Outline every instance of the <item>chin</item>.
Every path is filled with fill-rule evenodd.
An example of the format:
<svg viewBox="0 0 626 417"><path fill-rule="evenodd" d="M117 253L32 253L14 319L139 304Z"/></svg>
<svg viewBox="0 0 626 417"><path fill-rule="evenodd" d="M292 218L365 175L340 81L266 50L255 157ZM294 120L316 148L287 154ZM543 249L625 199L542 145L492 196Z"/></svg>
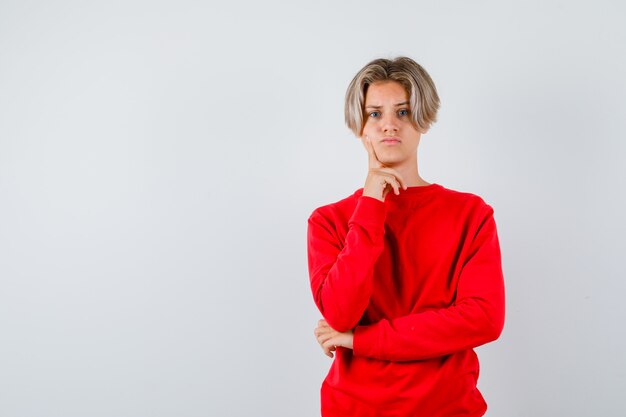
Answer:
<svg viewBox="0 0 626 417"><path fill-rule="evenodd" d="M383 159L385 160L380 160L385 166L392 167L395 165L398 165L403 162L403 160L391 159Z"/></svg>

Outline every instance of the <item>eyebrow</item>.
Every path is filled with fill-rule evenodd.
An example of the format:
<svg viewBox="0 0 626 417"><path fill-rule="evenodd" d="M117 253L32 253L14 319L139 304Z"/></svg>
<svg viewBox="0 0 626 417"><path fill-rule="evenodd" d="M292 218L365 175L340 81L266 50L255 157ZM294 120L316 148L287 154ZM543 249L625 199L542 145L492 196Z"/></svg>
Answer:
<svg viewBox="0 0 626 417"><path fill-rule="evenodd" d="M378 109L383 107L381 106L367 105L366 108L371 108ZM404 102L394 104L396 105L394 106L398 106L410 104L409 103L408 101L404 101Z"/></svg>

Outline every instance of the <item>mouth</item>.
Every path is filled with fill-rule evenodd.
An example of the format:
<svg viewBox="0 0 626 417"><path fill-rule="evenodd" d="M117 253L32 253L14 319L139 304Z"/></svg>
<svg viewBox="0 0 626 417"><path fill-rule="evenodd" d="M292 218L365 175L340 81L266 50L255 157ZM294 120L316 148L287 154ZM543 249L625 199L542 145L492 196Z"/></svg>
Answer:
<svg viewBox="0 0 626 417"><path fill-rule="evenodd" d="M391 145L394 144L400 143L400 139L397 137L384 137L382 141L383 143Z"/></svg>

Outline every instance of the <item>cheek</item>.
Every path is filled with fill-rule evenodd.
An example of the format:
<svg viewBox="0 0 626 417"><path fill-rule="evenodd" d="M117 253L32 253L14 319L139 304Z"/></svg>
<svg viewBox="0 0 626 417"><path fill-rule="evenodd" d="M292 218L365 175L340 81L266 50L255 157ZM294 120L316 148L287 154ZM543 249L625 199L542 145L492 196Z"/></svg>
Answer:
<svg viewBox="0 0 626 417"><path fill-rule="evenodd" d="M369 132L373 132L374 131L374 127L372 123L368 122L366 122L363 127L363 132L365 133Z"/></svg>

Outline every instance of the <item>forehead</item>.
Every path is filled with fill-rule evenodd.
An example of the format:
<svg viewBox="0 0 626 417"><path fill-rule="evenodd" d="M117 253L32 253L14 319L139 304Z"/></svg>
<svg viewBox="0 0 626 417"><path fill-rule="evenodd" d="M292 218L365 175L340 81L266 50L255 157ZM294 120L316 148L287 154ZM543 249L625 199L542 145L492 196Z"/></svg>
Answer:
<svg viewBox="0 0 626 417"><path fill-rule="evenodd" d="M368 88L365 99L366 104L381 104L379 102L391 100L395 100L402 101L408 99L408 94L403 85L395 81L379 81L371 84Z"/></svg>

